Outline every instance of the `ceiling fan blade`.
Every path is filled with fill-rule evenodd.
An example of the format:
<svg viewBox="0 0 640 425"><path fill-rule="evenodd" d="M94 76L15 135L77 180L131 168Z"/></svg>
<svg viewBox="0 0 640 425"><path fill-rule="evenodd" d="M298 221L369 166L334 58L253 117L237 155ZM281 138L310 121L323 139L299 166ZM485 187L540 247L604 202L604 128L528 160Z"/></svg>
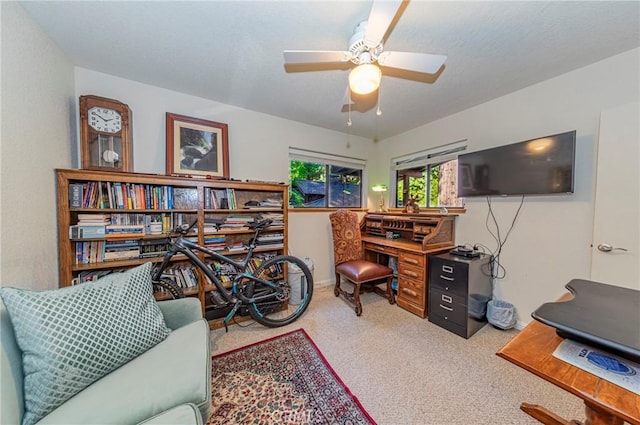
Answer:
<svg viewBox="0 0 640 425"><path fill-rule="evenodd" d="M317 51L295 50L285 50L284 52L285 64L304 63L312 63L335 62L347 62L350 60L351 56L350 52L344 51Z"/></svg>
<svg viewBox="0 0 640 425"><path fill-rule="evenodd" d="M379 65L386 67L401 69L423 73L434 74L439 70L446 60L447 56L443 55L420 53L404 52L384 51L378 58Z"/></svg>
<svg viewBox="0 0 640 425"><path fill-rule="evenodd" d="M378 46L381 42L402 3L402 0L394 0L390 1L386 0L374 0L372 8L368 20L364 40L365 45L372 49Z"/></svg>

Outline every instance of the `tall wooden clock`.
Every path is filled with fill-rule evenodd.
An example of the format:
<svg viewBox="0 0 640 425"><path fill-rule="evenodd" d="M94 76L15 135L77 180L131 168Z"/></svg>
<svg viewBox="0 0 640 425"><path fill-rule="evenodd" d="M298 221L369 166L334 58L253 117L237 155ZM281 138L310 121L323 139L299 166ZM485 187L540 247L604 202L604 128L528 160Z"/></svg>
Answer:
<svg viewBox="0 0 640 425"><path fill-rule="evenodd" d="M80 144L83 169L129 172L133 172L133 157L130 125L131 111L128 105L116 100L90 95L84 95L79 98L80 126Z"/></svg>

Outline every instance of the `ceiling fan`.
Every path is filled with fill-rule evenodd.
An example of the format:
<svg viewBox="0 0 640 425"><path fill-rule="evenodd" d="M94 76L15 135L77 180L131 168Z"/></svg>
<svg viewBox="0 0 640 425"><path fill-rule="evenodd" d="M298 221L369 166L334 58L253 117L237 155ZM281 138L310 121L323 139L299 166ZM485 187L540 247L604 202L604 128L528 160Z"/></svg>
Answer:
<svg viewBox="0 0 640 425"><path fill-rule="evenodd" d="M348 50L344 51L326 51L288 50L284 51L285 64L318 63L338 63L351 62L357 65L349 74L349 88L351 92L363 95L371 93L378 89L382 75L379 66L430 74L436 73L444 63L446 59L445 55L405 52L385 51L383 47L383 39L389 28L403 1L399 0L374 0L368 20L360 22L356 27L350 40Z"/></svg>

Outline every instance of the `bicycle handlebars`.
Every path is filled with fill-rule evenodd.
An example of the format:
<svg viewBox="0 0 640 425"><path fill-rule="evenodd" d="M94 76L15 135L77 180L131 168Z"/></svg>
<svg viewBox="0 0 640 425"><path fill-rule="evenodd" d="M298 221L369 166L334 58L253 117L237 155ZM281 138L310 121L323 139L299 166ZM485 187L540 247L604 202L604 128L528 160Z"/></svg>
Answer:
<svg viewBox="0 0 640 425"><path fill-rule="evenodd" d="M246 223L247 227L253 230L263 229L269 226L273 223L273 219L265 219L263 220L255 221ZM197 224L197 220L190 224L184 223L180 225L175 228L174 232L179 233L183 235L187 233ZM218 231L225 222L226 221L222 219L209 218L205 218L204 221L205 224L213 224Z"/></svg>

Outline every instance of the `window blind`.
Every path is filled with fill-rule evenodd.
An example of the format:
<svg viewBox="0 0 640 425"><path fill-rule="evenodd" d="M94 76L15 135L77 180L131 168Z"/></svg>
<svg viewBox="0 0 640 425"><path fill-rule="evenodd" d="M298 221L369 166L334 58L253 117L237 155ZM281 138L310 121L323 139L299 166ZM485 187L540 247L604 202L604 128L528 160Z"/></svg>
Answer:
<svg viewBox="0 0 640 425"><path fill-rule="evenodd" d="M451 160L456 159L460 153L466 150L467 146L467 139L462 139L462 140L442 145L422 151L417 152L392 159L392 166L393 170L400 170L425 166L432 164L444 162Z"/></svg>
<svg viewBox="0 0 640 425"><path fill-rule="evenodd" d="M292 147L289 147L289 156L290 160L298 160L306 162L317 163L328 165L341 166L350 168L363 170L367 161L357 158L325 153L316 151Z"/></svg>

